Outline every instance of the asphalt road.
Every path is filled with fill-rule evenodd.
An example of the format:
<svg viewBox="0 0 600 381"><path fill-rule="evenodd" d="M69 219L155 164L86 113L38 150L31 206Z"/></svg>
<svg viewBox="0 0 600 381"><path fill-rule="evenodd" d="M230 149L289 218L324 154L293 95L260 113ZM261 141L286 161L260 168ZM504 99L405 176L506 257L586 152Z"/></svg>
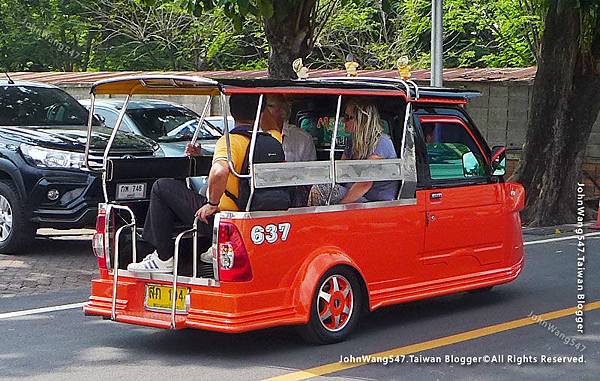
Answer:
<svg viewBox="0 0 600 381"><path fill-rule="evenodd" d="M570 311L558 313L558 318L547 316L555 331L527 317L562 310L576 305L577 240L568 240L526 245L526 268L517 280L482 294L465 293L405 304L377 311L364 320L354 335L346 342L328 346L308 346L295 335L293 328L279 328L238 335L230 335L199 331L166 331L120 324L93 317L84 317L81 308L2 319L2 313L84 301L88 296L86 288L47 294L0 299L0 379L31 380L146 380L160 379L183 380L257 380L279 376L283 379L301 378L312 374L297 372L308 369L313 374L336 379L469 380L597 380L600 373L600 303L592 303L600 300L600 280L597 275L600 269L600 236L586 238L587 259L585 289L588 306L594 308L585 313L585 335L577 334L575 318ZM390 350L391 355L405 353L387 365L379 363L345 369L340 357L367 355ZM544 356L578 357L582 354L585 364L540 364ZM469 361L485 355L496 356L498 362L466 365ZM440 364L423 363L440 359ZM557 330L566 335L559 338ZM565 344L571 338L574 345Z"/></svg>

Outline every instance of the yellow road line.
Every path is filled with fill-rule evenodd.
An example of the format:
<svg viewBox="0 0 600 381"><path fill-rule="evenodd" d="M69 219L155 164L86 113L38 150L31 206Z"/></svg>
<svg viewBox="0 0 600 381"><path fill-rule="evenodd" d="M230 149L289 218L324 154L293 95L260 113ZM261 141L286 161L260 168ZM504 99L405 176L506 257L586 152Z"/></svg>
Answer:
<svg viewBox="0 0 600 381"><path fill-rule="evenodd" d="M424 342L414 344L368 355L372 357L384 357L406 355L433 349L450 345L510 330L535 324L542 320L552 320L572 315L576 312L576 307L571 307L538 315L538 319L534 320L529 317L498 324L469 331ZM269 381L282 381L303 380L332 373L367 365L369 363L344 363L336 362L290 373L267 379ZM584 308L585 311L600 309L600 301L596 301L591 303L587 303Z"/></svg>

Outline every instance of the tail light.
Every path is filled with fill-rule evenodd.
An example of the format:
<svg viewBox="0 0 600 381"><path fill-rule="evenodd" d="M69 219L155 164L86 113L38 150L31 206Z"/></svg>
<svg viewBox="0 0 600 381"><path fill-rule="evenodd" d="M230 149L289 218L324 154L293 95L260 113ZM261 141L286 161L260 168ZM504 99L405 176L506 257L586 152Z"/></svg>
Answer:
<svg viewBox="0 0 600 381"><path fill-rule="evenodd" d="M106 233L106 219L107 217L106 208L101 205L98 210L98 213L96 221L96 232L93 236L92 245L95 256L97 257L98 265L100 269L107 269L106 260L107 254L106 249L108 242Z"/></svg>
<svg viewBox="0 0 600 381"><path fill-rule="evenodd" d="M251 267L247 251L240 233L236 226L230 223L222 222L219 226L219 230L217 250L218 257L217 257L219 269L219 279L222 281L242 282L251 280L253 276Z"/></svg>

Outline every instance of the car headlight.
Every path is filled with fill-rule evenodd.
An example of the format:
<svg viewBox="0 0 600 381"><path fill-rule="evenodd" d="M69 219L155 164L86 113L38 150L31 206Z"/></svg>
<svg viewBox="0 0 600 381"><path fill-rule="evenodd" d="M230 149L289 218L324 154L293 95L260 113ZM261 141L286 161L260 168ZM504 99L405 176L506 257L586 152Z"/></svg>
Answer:
<svg viewBox="0 0 600 381"><path fill-rule="evenodd" d="M85 154L66 151L56 150L24 144L20 144L20 148L25 158L32 164L38 167L57 168L70 168L79 169L83 166Z"/></svg>

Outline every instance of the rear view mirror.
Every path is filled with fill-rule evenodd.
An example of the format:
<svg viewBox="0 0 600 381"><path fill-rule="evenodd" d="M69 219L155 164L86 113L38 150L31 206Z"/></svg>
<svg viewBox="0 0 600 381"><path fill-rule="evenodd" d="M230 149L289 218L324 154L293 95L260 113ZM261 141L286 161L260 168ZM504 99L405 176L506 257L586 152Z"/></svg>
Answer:
<svg viewBox="0 0 600 381"><path fill-rule="evenodd" d="M504 176L506 172L506 151L504 146L497 146L493 148L492 153L491 161L490 162L492 170L492 176Z"/></svg>

